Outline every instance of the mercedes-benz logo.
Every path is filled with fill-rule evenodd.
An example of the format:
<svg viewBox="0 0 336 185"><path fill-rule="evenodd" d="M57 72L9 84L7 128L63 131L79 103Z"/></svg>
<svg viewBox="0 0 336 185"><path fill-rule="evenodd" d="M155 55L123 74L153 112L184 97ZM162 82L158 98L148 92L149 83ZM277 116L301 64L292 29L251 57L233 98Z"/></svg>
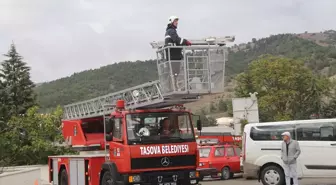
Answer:
<svg viewBox="0 0 336 185"><path fill-rule="evenodd" d="M163 157L161 160L161 162L162 166L166 166L165 167L169 165L170 163L170 161L168 157Z"/></svg>

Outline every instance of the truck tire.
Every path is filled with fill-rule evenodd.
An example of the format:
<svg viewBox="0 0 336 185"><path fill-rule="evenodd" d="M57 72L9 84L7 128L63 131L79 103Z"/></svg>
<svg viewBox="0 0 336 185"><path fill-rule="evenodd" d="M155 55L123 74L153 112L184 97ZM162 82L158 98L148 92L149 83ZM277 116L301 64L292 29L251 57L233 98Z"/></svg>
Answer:
<svg viewBox="0 0 336 185"><path fill-rule="evenodd" d="M68 176L66 170L67 169L62 169L60 173L59 181L59 185L68 185Z"/></svg>
<svg viewBox="0 0 336 185"><path fill-rule="evenodd" d="M226 180L230 179L231 175L230 168L228 167L224 167L222 170L221 178L222 180Z"/></svg>
<svg viewBox="0 0 336 185"><path fill-rule="evenodd" d="M111 174L112 173L108 171L104 171L101 181L100 185L116 185L116 179L115 175Z"/></svg>
<svg viewBox="0 0 336 185"><path fill-rule="evenodd" d="M285 183L285 176L283 170L279 167L275 165L271 165L266 167L261 171L261 180L263 184L264 185L284 185Z"/></svg>

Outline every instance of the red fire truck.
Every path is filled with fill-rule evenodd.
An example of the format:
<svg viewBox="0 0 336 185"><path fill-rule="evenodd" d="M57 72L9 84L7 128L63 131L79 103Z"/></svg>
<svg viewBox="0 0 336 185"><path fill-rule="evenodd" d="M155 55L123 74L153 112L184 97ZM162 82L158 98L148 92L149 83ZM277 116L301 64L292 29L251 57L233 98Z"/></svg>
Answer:
<svg viewBox="0 0 336 185"><path fill-rule="evenodd" d="M223 38L211 38L192 41L193 46L166 46L161 42L151 42L152 47L157 49L157 61L159 80L144 84L96 98L64 106L64 118L62 122L62 131L67 144L80 151L80 155L49 156L49 181L54 185L121 185L128 184L145 185L153 184L158 185L198 184L199 175L196 169L198 165L198 153L193 124L197 125L197 129L201 131L201 123L198 116L193 115L184 108L182 104L199 100L200 95L224 91L224 73L226 48L225 43L229 41L234 41L234 37L227 37ZM184 55L182 60L170 60L169 49L179 47ZM181 68L176 72L176 66Z"/></svg>

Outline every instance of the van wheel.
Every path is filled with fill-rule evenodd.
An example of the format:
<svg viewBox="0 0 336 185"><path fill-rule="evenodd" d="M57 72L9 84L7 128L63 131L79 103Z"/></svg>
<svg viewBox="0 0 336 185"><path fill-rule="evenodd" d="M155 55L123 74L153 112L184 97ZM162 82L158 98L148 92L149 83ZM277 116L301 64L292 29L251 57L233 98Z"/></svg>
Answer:
<svg viewBox="0 0 336 185"><path fill-rule="evenodd" d="M100 185L116 185L116 178L113 178L112 174L108 171L105 171L102 177Z"/></svg>
<svg viewBox="0 0 336 185"><path fill-rule="evenodd" d="M285 176L283 171L280 167L272 165L273 166L268 166L262 170L261 175L261 180L263 184L264 185L281 185L285 184Z"/></svg>
<svg viewBox="0 0 336 185"><path fill-rule="evenodd" d="M60 173L59 184L60 185L68 185L68 176L66 170L67 169L62 169Z"/></svg>
<svg viewBox="0 0 336 185"><path fill-rule="evenodd" d="M231 173L229 167L225 167L222 169L222 173L221 176L222 174L221 178L222 180L226 180L230 179Z"/></svg>

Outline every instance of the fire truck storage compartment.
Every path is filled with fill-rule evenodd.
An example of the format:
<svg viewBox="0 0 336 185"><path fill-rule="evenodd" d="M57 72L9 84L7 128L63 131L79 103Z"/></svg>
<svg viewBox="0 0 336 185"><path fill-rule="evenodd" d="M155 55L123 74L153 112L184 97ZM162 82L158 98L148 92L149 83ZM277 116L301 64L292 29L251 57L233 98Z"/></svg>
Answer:
<svg viewBox="0 0 336 185"><path fill-rule="evenodd" d="M58 175L59 171L58 166L58 159L56 158L57 159L53 158L51 164L53 165L49 168L52 168L52 175L51 173L49 174L51 182L52 181L54 182L52 183L56 185L60 184L58 182Z"/></svg>
<svg viewBox="0 0 336 185"><path fill-rule="evenodd" d="M81 185L85 184L85 170L84 159L76 158L70 158L69 161L69 179L70 185Z"/></svg>
<svg viewBox="0 0 336 185"><path fill-rule="evenodd" d="M104 155L100 154L90 154L84 155L53 156L49 158L51 164L50 167L50 181L53 181L52 185L59 185L59 177L61 170L66 169L68 180L69 185L80 185L99 184L100 177L99 176L102 164L104 163L105 159Z"/></svg>

